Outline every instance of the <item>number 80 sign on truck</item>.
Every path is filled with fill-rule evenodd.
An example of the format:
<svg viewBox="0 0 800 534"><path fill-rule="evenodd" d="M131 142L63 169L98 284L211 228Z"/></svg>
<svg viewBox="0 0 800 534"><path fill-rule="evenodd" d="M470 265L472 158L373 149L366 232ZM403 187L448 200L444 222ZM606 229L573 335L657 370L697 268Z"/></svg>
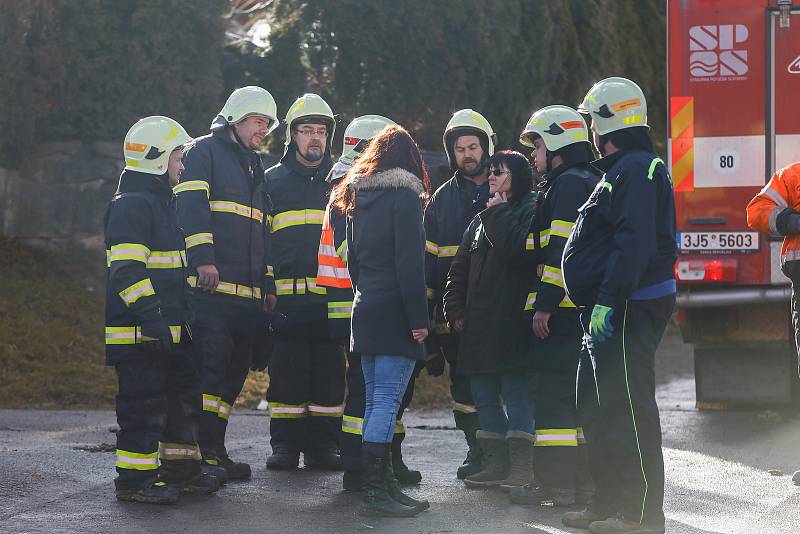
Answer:
<svg viewBox="0 0 800 534"><path fill-rule="evenodd" d="M694 345L697 402L699 409L788 403L799 390L790 322L790 283L780 270L781 237L761 235L748 229L744 207L763 188L774 171L800 159L800 6L789 0L669 0L667 17L668 31L669 160L676 199L679 258L674 269L679 288L678 319L684 340Z"/></svg>

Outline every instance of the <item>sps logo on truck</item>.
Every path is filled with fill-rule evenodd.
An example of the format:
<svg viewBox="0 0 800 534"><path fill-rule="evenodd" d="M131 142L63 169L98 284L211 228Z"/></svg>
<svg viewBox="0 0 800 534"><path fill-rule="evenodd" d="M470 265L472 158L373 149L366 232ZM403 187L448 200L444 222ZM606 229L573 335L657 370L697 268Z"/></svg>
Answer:
<svg viewBox="0 0 800 534"><path fill-rule="evenodd" d="M747 27L741 24L729 25L706 25L689 27L689 68L691 81L715 81L744 80L748 71L748 52L744 45L748 38L749 34Z"/></svg>

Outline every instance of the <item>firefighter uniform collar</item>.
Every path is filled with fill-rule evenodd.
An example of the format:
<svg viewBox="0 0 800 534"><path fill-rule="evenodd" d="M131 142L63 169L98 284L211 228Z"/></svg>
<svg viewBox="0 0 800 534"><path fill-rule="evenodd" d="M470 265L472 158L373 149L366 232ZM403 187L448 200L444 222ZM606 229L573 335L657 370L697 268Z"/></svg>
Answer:
<svg viewBox="0 0 800 534"><path fill-rule="evenodd" d="M147 191L161 197L168 202L172 197L173 193L171 188L162 176L127 170L124 170L120 177L117 193L142 192Z"/></svg>

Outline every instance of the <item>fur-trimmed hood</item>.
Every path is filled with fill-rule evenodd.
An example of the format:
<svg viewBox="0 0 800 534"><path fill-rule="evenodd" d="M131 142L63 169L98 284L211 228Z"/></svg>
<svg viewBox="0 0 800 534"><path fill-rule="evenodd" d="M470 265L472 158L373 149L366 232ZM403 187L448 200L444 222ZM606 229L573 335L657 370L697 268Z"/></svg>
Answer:
<svg viewBox="0 0 800 534"><path fill-rule="evenodd" d="M411 189L421 197L425 195L424 186L421 180L417 176L412 173L400 168L394 168L371 175L355 174L348 185L356 195L362 192L372 191L395 190L403 188Z"/></svg>

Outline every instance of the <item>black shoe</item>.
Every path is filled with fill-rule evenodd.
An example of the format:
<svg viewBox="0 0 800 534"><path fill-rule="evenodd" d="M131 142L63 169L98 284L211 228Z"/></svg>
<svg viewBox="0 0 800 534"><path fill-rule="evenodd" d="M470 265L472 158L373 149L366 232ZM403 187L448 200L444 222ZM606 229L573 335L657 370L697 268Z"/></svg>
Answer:
<svg viewBox="0 0 800 534"><path fill-rule="evenodd" d="M169 485L159 480L144 487L132 489L116 489L115 493L118 500L125 501L154 504L173 505L178 503L180 494L178 489Z"/></svg>
<svg viewBox="0 0 800 534"><path fill-rule="evenodd" d="M228 481L239 480L245 480L251 478L251 469L248 463L234 462L226 453L225 455L204 457L202 462L214 467L222 467L226 472Z"/></svg>
<svg viewBox="0 0 800 534"><path fill-rule="evenodd" d="M474 433L472 434L465 432L465 434L469 448L466 458L461 466L457 470L457 478L462 480L469 476L476 474L483 469L481 452Z"/></svg>
<svg viewBox="0 0 800 534"><path fill-rule="evenodd" d="M343 490L350 491L359 492L363 490L363 481L360 473L355 473L347 471L344 471L343 476Z"/></svg>
<svg viewBox="0 0 800 534"><path fill-rule="evenodd" d="M386 473L389 463L389 444L365 442L362 448L362 477L364 481L364 494L360 514L366 516L391 517L414 517L421 511L416 508L406 506L393 499L389 494L386 482Z"/></svg>
<svg viewBox="0 0 800 534"><path fill-rule="evenodd" d="M299 464L299 453L300 452L286 448L278 447L273 450L272 455L267 458L266 465L266 469L277 470L287 470L296 469Z"/></svg>
<svg viewBox="0 0 800 534"><path fill-rule="evenodd" d="M221 484L216 476L207 473L201 472L189 479L176 483L175 486L178 487L180 492L184 494L211 494L216 492L221 486Z"/></svg>
<svg viewBox="0 0 800 534"><path fill-rule="evenodd" d="M304 464L307 468L335 471L342 471L342 464L340 455L337 450L315 450L317 451L305 452L304 455Z"/></svg>
<svg viewBox="0 0 800 534"><path fill-rule="evenodd" d="M430 507L429 501L425 500L417 500L403 493L400 488L391 466L393 462L387 462L385 474L385 479L387 491L391 498L403 505L413 508L421 512L429 509Z"/></svg>
<svg viewBox="0 0 800 534"><path fill-rule="evenodd" d="M217 465L211 465L204 462L201 466L201 472L212 476L216 477L219 482L220 486L224 486L228 481L228 476L227 472L224 468Z"/></svg>
<svg viewBox="0 0 800 534"><path fill-rule="evenodd" d="M392 463L394 475L398 482L401 486L416 485L420 483L422 478L420 471L410 469L403 463L402 458L399 461L395 460L393 454L393 459Z"/></svg>

